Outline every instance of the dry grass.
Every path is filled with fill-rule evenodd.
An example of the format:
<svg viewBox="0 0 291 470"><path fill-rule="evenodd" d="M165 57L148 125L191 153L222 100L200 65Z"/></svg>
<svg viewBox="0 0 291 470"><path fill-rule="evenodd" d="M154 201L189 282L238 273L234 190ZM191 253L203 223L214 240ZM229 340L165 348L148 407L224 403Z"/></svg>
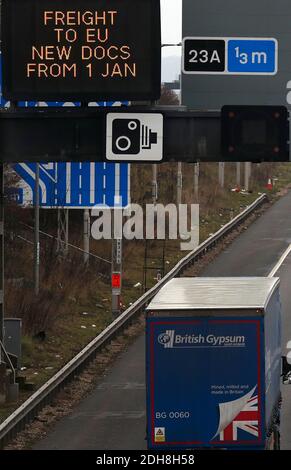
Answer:
<svg viewBox="0 0 291 470"><path fill-rule="evenodd" d="M29 241L33 242L33 233L25 228L21 223L33 225L33 211L28 209L24 210L10 204L6 211L6 224L8 236L6 236L6 262L5 267L6 281L6 316L22 317L25 334L32 335L44 330L53 330L59 318L64 319L72 307L72 302L81 308L93 308L97 302L109 310L109 305L103 302L101 298L109 298L110 265L91 259L89 269L84 268L82 255L70 249L68 259L60 259L56 253L56 241L41 236L41 289L39 297L35 299L33 287L33 246L15 236L19 235ZM200 164L200 194L199 192L201 240L217 229L256 198L259 192L263 190L269 177L276 176L280 179L277 184L284 186L291 180L290 165L268 164L253 165L252 174L252 193L247 196L229 191L235 185L236 173L236 164L226 164L225 179L225 189L221 188L218 183L218 163ZM124 304L133 300L131 296L140 295L140 291L133 291L134 284L143 281L144 253L145 246L143 241L124 242ZM132 201L143 204L151 203L152 170L150 165L132 165L131 191ZM159 202L166 204L176 202L176 181L177 163L158 165ZM82 248L82 211L70 211L70 242ZM183 202L188 203L194 202L194 164L183 164L184 181ZM56 211L41 211L41 230L56 235ZM179 242L167 240L165 253L168 269L183 255L179 250ZM91 252L108 259L111 258L111 241L95 241L91 240ZM153 258L153 265L161 263L163 241L150 243L149 255ZM152 279L157 274L153 272Z"/></svg>
<svg viewBox="0 0 291 470"><path fill-rule="evenodd" d="M84 268L82 255L70 249L67 260L57 257L55 242L41 236L41 290L37 299L34 294L33 283L33 246L16 237L18 234L29 241L33 240L33 233L23 227L20 222L33 226L33 211L9 205L6 209L5 272L6 280L5 311L7 317L22 317L24 334L23 341L23 364L26 368L24 374L38 386L46 380L112 321L110 282L110 265L91 260L89 268ZM225 224L229 219L258 197L258 193L263 191L269 177L278 177L276 188L270 195L272 196L291 182L291 165L267 164L253 165L252 194L244 195L229 191L235 184L235 164L226 164L225 189L220 188L218 184L218 164L201 164L200 175L200 237L201 241ZM124 242L122 302L125 308L142 294L142 288L134 288L135 283L143 283L144 253L145 245L143 241ZM151 203L151 189L152 171L150 165L134 165L131 170L132 201L143 204ZM159 192L159 202L166 204L176 202L176 179L177 163L159 165L158 170ZM82 211L70 211L70 242L82 248ZM194 201L193 178L194 170L192 164L183 164L184 179L183 202L190 203ZM179 241L166 241L165 246L166 271L170 269L185 253L179 250ZM40 230L56 235L56 211L43 210L41 213ZM111 258L111 241L92 241L90 250L94 253L107 259ZM153 267L161 263L162 249L162 241L151 242L149 253ZM148 287L155 284L156 270L148 272ZM45 332L44 342L32 338L40 332Z"/></svg>

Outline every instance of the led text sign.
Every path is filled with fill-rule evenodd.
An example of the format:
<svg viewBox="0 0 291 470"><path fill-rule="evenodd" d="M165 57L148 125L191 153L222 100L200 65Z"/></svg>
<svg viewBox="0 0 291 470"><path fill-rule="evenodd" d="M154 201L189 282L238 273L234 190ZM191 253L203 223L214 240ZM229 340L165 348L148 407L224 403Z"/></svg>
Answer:
<svg viewBox="0 0 291 470"><path fill-rule="evenodd" d="M13 100L113 100L128 99L132 100L157 99L160 93L161 53L160 24L160 0L2 0L3 97Z"/></svg>

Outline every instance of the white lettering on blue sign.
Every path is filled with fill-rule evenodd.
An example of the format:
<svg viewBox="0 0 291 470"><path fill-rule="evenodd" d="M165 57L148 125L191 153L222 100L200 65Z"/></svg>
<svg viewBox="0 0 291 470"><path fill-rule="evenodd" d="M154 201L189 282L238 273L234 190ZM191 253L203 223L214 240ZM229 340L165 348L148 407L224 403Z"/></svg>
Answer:
<svg viewBox="0 0 291 470"><path fill-rule="evenodd" d="M57 163L40 163L40 206L44 208L55 208L59 207L85 209L96 206L125 207L129 205L130 201L130 165L126 164L83 162L61 162ZM21 180L16 188L10 194L18 204L28 207L33 205L35 196L35 175L36 163L18 163L14 165L14 171L20 176Z"/></svg>
<svg viewBox="0 0 291 470"><path fill-rule="evenodd" d="M277 74L277 65L278 45L276 39L229 39L227 42L227 50L228 64L227 68L229 73L262 74Z"/></svg>

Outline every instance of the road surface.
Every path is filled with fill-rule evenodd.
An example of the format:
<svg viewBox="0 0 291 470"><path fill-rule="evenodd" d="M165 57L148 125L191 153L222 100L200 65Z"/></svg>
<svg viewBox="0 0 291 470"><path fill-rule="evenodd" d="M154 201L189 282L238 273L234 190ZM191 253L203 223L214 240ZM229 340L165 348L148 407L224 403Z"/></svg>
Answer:
<svg viewBox="0 0 291 470"><path fill-rule="evenodd" d="M146 430L145 409L145 381L144 336L141 336L129 347L128 351L121 355L105 378L101 379L93 392L78 405L70 415L61 419L45 438L35 445L33 449L54 449L115 450L146 449L145 434ZM202 276L267 276L291 243L291 191L287 196L283 197L267 211L242 234L202 272ZM281 292L283 308L283 351L285 352L287 341L291 339L291 253L286 259L277 273L281 279ZM291 449L291 386L282 386L283 396L281 445L283 449Z"/></svg>

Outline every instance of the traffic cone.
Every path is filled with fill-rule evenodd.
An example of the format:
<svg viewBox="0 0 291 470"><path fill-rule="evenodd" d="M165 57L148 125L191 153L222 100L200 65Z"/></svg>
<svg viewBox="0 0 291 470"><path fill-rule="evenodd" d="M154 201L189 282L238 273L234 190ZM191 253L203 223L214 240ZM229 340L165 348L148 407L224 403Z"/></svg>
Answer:
<svg viewBox="0 0 291 470"><path fill-rule="evenodd" d="M271 178L269 178L268 181L267 186L266 184L266 188L269 190L272 190L273 188L273 186Z"/></svg>

